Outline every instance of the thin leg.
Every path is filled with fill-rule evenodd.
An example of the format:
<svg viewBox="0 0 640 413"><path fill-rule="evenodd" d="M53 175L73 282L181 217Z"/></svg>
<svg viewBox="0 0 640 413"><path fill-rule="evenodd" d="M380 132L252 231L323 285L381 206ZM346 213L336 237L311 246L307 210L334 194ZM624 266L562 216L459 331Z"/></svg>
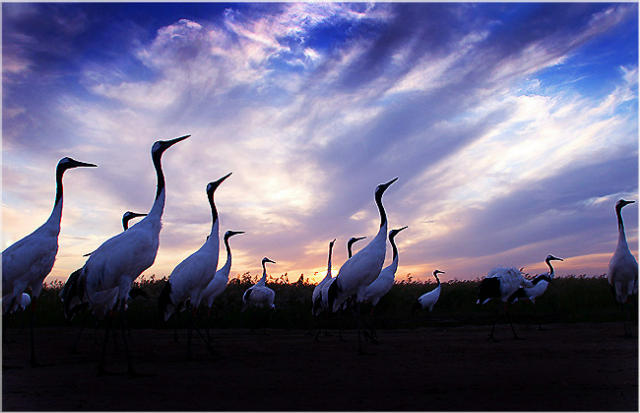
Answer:
<svg viewBox="0 0 640 413"><path fill-rule="evenodd" d="M541 318L538 313L537 306L534 302L533 307L534 305L534 316L538 321L538 330L540 331L544 330L541 323Z"/></svg>
<svg viewBox="0 0 640 413"><path fill-rule="evenodd" d="M624 309L624 304L620 304L620 308L623 315L624 338L631 338L631 326L630 328L631 320L631 312L632 306L629 306L630 311L626 312Z"/></svg>
<svg viewBox="0 0 640 413"><path fill-rule="evenodd" d="M495 327L497 322L500 317L500 314L499 311L495 319L494 318L494 322L488 338L491 341L496 341L494 337Z"/></svg>
<svg viewBox="0 0 640 413"><path fill-rule="evenodd" d="M82 322L82 323L73 345L71 349L71 353L74 354L78 354L79 352L79 344L81 337L86 325L86 320Z"/></svg>
<svg viewBox="0 0 640 413"><path fill-rule="evenodd" d="M511 327L514 338L515 339L520 339L520 337L518 336L512 323L512 321L509 313L508 312L507 305L505 302L505 316L507 319Z"/></svg>
<svg viewBox="0 0 640 413"><path fill-rule="evenodd" d="M34 296L32 299L30 315L30 346L31 366L34 367L40 366L36 359L35 349L34 326L35 312L37 300L37 297Z"/></svg>
<svg viewBox="0 0 640 413"><path fill-rule="evenodd" d="M190 360L192 359L191 343L192 339L193 317L193 313L190 310L190 305L187 310L190 314L187 330L187 359Z"/></svg>
<svg viewBox="0 0 640 413"><path fill-rule="evenodd" d="M105 367L104 369L105 364L107 345L110 333L111 325L111 321L112 315L108 314L105 319L105 334L102 347L101 358L99 362L98 369L98 375L106 374Z"/></svg>
<svg viewBox="0 0 640 413"><path fill-rule="evenodd" d="M357 325L358 339L358 354L365 354L365 353L362 342L362 326L361 311L361 307L360 303L356 303L355 308L355 312Z"/></svg>

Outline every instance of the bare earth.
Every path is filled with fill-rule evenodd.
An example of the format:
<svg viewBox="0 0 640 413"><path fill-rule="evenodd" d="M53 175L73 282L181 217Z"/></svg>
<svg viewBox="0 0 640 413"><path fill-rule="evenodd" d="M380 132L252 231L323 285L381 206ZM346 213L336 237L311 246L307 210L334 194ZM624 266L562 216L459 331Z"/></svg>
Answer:
<svg viewBox="0 0 640 413"><path fill-rule="evenodd" d="M218 357L210 357L200 339L194 338L194 361L186 361L186 340L183 332L179 343L174 343L172 330L133 330L132 347L137 369L149 377L128 378L122 344L115 350L111 341L108 368L122 374L96 377L102 332L86 331L78 355L70 354L69 349L77 330L70 328L44 328L36 330L40 361L48 365L32 369L28 364L28 330L9 330L8 335L13 342L3 345L3 410L334 410L608 410L638 410L638 339L623 339L621 323L585 323L580 324L550 324L542 332L531 326L517 326L524 340L513 340L507 326L499 325L496 331L497 343L487 341L489 326L435 327L412 330L387 330L379 332L380 344L365 347L371 354L357 355L355 331L345 332L346 342L341 342L336 335L323 336L318 344L304 331L268 330L266 335L245 330L217 330L214 334Z"/></svg>

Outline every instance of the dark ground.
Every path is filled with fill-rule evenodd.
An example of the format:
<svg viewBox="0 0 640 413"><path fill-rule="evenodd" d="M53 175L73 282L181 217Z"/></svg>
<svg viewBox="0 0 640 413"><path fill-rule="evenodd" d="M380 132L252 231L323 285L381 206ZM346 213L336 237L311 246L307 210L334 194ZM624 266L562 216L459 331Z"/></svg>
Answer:
<svg viewBox="0 0 640 413"><path fill-rule="evenodd" d="M357 355L354 331L345 332L346 342L340 342L336 336L321 336L321 343L312 343L312 337L299 330L268 330L267 336L240 329L214 331L218 358L210 357L201 341L194 340L194 361L186 361L185 337L176 345L171 330L134 330L132 347L138 371L152 376L132 379L125 374L96 377L102 332L86 331L78 355L71 355L68 351L77 331L71 328L40 328L36 330L40 361L51 365L32 369L28 363L28 329L10 329L7 334L14 342L3 345L3 410L348 410L572 410L638 410L638 339L623 339L621 323L548 324L543 332L532 326L518 326L524 340L513 340L508 326L500 325L496 329L497 343L487 341L489 326L436 327L411 330L385 330L379 332L380 344L367 346L367 350L375 354ZM118 351L110 347L108 369L123 373L127 370L121 343Z"/></svg>

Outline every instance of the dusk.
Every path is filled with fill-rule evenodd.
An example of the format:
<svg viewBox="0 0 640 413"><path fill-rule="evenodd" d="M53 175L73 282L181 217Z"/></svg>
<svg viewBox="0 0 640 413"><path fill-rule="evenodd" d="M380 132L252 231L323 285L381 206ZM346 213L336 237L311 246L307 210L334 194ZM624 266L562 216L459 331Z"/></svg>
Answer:
<svg viewBox="0 0 640 413"><path fill-rule="evenodd" d="M234 240L234 273L259 272L260 260L265 254L277 261L272 275L323 277L328 242L336 237L335 272L346 258L346 241L352 236L374 236L379 224L373 194L376 184L400 177L384 197L391 228L410 227L397 239L401 258L397 276L425 280L435 268L447 269L445 279L474 279L496 265L524 266L530 272L545 270L544 258L549 252L567 259L558 268L558 274L603 275L616 241L615 201L638 197L638 47L637 4L299 4L3 4L3 249L43 223L54 202L55 164L64 156L99 165L96 169L70 172L65 179L65 202L57 259L50 277L65 278L85 262L82 256L119 231L124 211L148 212L156 185L149 151L154 140L193 135L166 158L167 200L157 260L144 274L168 275L176 264L200 246L211 228L205 184L233 171L233 175L216 194L221 229L247 232ZM637 206L626 211L627 235L632 252L637 250Z"/></svg>
<svg viewBox="0 0 640 413"><path fill-rule="evenodd" d="M638 3L72 3L2 3L2 411L638 411Z"/></svg>

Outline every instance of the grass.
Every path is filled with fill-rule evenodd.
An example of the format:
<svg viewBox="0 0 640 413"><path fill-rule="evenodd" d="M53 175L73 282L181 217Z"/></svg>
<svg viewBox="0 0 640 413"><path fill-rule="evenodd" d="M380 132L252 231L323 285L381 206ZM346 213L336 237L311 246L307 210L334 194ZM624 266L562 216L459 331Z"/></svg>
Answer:
<svg viewBox="0 0 640 413"><path fill-rule="evenodd" d="M411 309L417 297L435 287L435 283L413 281L409 276L408 280L397 282L387 295L381 299L375 311L376 325L380 328L413 328L427 324L440 325L484 324L493 322L497 311L503 304L491 302L485 305L475 305L479 280L467 281L452 281L442 284L442 294L432 313L422 312L412 318ZM518 302L510 308L515 323L560 322L598 322L623 320L623 316L614 300L605 276L587 277L583 275L556 278L535 305L528 302ZM317 325L311 314L311 295L315 286L302 276L296 282L290 282L287 273L277 278L269 277L267 285L276 292L276 310L270 314L269 328L308 329ZM206 318L206 310L201 311L201 324L207 323L218 328L241 328L254 326L257 316L256 311L241 312L242 303L241 298L244 291L257 281L258 277L245 273L231 280L226 290L215 302L210 317ZM186 318L184 314L165 323L161 319L157 304L157 299L166 279L153 276L135 283L148 294L149 298L137 298L130 301L127 317L130 326L134 328L168 328L185 325ZM70 324L63 318L62 305L57 295L63 283L55 282L45 286L37 304L36 324L40 326L56 326ZM7 317L5 321L9 326L25 325L29 318L29 311ZM334 317L328 322L330 327L352 327L351 317ZM634 307L634 319L637 320L637 295L631 300Z"/></svg>

